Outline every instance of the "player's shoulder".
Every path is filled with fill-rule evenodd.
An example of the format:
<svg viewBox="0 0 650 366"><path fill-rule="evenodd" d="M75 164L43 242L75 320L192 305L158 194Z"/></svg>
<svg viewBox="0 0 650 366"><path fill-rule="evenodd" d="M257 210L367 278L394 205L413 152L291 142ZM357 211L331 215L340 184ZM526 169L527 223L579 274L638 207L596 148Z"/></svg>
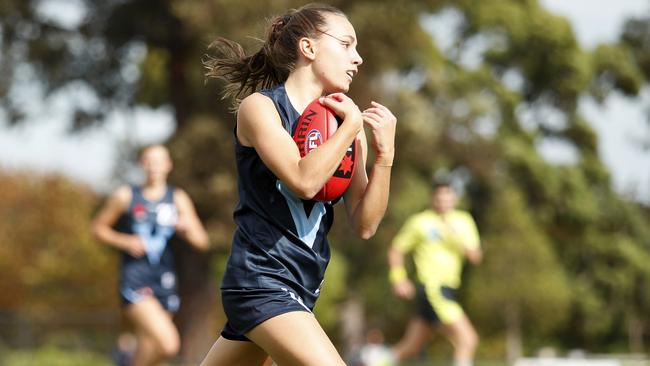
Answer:
<svg viewBox="0 0 650 366"><path fill-rule="evenodd" d="M116 210L125 211L129 206L131 202L133 195L132 189L130 185L122 185L110 193L106 202L107 207Z"/></svg>
<svg viewBox="0 0 650 366"><path fill-rule="evenodd" d="M454 217L460 220L469 221L473 221L473 218L469 212L462 210L455 210L451 213L455 216Z"/></svg>
<svg viewBox="0 0 650 366"><path fill-rule="evenodd" d="M111 198L119 201L127 203L128 202L132 199L133 193L133 188L132 186L127 184L122 184L124 185L120 185L111 195Z"/></svg>
<svg viewBox="0 0 650 366"><path fill-rule="evenodd" d="M246 129L252 127L258 127L258 125L268 125L269 118L273 118L280 122L280 117L276 109L273 101L268 97L258 92L256 92L248 96L242 100L239 106L237 114L237 124L244 127Z"/></svg>
<svg viewBox="0 0 650 366"><path fill-rule="evenodd" d="M173 188L173 192L172 192L174 200L177 201L182 200L180 201L185 201L190 199L189 194L182 188L175 186Z"/></svg>
<svg viewBox="0 0 650 366"><path fill-rule="evenodd" d="M408 218L410 219L407 219L407 223L409 223L413 225L419 225L430 221L434 219L435 219L435 214L432 210L428 209L425 209L425 210L415 213Z"/></svg>
<svg viewBox="0 0 650 366"><path fill-rule="evenodd" d="M273 101L267 96L259 92L255 92L244 98L240 103L238 110L238 116L244 115L255 114L263 114L265 110L271 109L275 109Z"/></svg>

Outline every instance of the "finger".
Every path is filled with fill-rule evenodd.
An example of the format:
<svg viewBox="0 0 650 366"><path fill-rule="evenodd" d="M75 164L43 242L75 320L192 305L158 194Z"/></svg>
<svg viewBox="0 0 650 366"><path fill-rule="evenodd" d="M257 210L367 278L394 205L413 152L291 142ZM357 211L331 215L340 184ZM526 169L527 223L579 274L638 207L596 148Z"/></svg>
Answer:
<svg viewBox="0 0 650 366"><path fill-rule="evenodd" d="M371 111L364 111L363 110L362 115L367 116L371 116L376 119L379 120L383 119L382 118L380 115Z"/></svg>
<svg viewBox="0 0 650 366"><path fill-rule="evenodd" d="M385 106L377 102L373 101L371 101L371 105L388 113L392 114L389 109Z"/></svg>
<svg viewBox="0 0 650 366"><path fill-rule="evenodd" d="M365 121L372 122L378 125L381 125L382 121L382 119L381 117L371 113L362 113L362 117L364 120Z"/></svg>
<svg viewBox="0 0 650 366"><path fill-rule="evenodd" d="M386 115L392 118L394 118L396 119L393 113L388 108L383 105L373 101L370 103L377 108L378 108L386 113Z"/></svg>
<svg viewBox="0 0 650 366"><path fill-rule="evenodd" d="M380 127L380 123L378 121L371 118L370 117L362 116L363 122L368 125L374 130L378 129Z"/></svg>
<svg viewBox="0 0 650 366"><path fill-rule="evenodd" d="M334 111L337 116L344 118L345 115L342 103L332 98L328 97L323 97L320 99L320 103Z"/></svg>
<svg viewBox="0 0 650 366"><path fill-rule="evenodd" d="M387 117L389 116L387 111L376 107L372 107L365 110L363 111L369 113L374 113L378 115L383 117Z"/></svg>
<svg viewBox="0 0 650 366"><path fill-rule="evenodd" d="M342 102L349 97L342 93L333 93L328 95L327 95L324 97L321 98L326 100L329 99L330 99L334 100L338 102Z"/></svg>

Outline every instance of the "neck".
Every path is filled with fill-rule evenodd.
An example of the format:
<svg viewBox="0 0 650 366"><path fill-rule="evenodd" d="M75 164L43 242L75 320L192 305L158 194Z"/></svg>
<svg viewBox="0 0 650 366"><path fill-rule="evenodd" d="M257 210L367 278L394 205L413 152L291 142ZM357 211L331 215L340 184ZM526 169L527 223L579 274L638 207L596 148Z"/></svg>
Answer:
<svg viewBox="0 0 650 366"><path fill-rule="evenodd" d="M443 210L435 209L434 207L433 211L437 214L441 216L445 216L447 214L453 210L447 209L449 210Z"/></svg>
<svg viewBox="0 0 650 366"><path fill-rule="evenodd" d="M162 180L158 180L146 179L142 187L143 189L152 190L157 190L165 188L167 184L166 181Z"/></svg>
<svg viewBox="0 0 650 366"><path fill-rule="evenodd" d="M301 114L310 102L324 94L323 86L317 81L311 69L305 66L301 67L297 66L297 68L292 71L285 83L285 87L288 96L293 106Z"/></svg>

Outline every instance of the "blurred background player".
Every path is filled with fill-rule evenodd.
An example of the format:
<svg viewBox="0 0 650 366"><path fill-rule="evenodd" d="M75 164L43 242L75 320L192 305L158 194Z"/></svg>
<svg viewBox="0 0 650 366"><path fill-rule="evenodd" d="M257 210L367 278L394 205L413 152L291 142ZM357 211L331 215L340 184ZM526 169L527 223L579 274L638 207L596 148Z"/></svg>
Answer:
<svg viewBox="0 0 650 366"><path fill-rule="evenodd" d="M394 363L392 353L390 349L385 343L383 332L378 328L370 328L366 333L365 343L352 358L348 362L348 366L393 366Z"/></svg>
<svg viewBox="0 0 650 366"><path fill-rule="evenodd" d="M154 365L176 355L181 347L179 334L173 323L172 316L179 308L180 302L177 292L177 280L172 251L168 242L176 232L188 243L199 250L208 250L208 236L196 213L193 203L185 191L167 184L167 178L173 166L168 149L161 145L153 145L144 148L140 155L139 163L145 174L145 182L141 185L123 185L113 192L96 216L92 224L93 233L97 239L122 251L122 259L119 291L122 299L124 313L134 328L137 344L131 365L135 366Z"/></svg>
<svg viewBox="0 0 650 366"><path fill-rule="evenodd" d="M402 338L393 348L393 357L397 363L415 356L430 339L435 327L439 327L442 332L450 341L454 348L454 364L458 366L467 366L472 364L479 338L473 326L456 300L456 293L461 283L461 271L465 257L473 264L479 264L482 259L478 232L474 221L470 214L456 209L457 197L449 179L439 177L433 181L431 201L431 208L413 215L407 220L394 239L388 252L389 274L394 293L400 298L411 299L415 295L417 306L417 313L410 321ZM405 254L412 252L417 275L417 286L413 284L408 278L404 265Z"/></svg>

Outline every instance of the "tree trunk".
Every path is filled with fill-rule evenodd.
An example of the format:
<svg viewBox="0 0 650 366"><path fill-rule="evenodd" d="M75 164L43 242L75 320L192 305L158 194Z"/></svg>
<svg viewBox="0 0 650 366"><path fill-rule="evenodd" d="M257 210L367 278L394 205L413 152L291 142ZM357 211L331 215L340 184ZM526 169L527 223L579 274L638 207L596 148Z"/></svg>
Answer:
<svg viewBox="0 0 650 366"><path fill-rule="evenodd" d="M631 314L628 319L628 338L629 348L632 353L644 353L644 342L643 340L645 331L645 327L643 321L635 314Z"/></svg>
<svg viewBox="0 0 650 366"><path fill-rule="evenodd" d="M506 337L506 355L508 364L512 365L518 359L522 357L522 346L521 323L519 310L516 305L509 304L505 309Z"/></svg>
<svg viewBox="0 0 650 366"><path fill-rule="evenodd" d="M340 312L341 331L342 349L342 354L345 356L349 355L359 350L364 343L364 333L365 323L364 325L365 311L362 303L357 296L351 296L341 305Z"/></svg>
<svg viewBox="0 0 650 366"><path fill-rule="evenodd" d="M223 316L219 299L217 293L218 285L210 268L212 255L197 252L184 243L179 243L175 246L176 262L179 279L179 290L181 298L181 307L175 318L180 333L182 345L180 358L183 364L198 364L207 353L214 341L218 338L220 329L218 329L219 321Z"/></svg>

